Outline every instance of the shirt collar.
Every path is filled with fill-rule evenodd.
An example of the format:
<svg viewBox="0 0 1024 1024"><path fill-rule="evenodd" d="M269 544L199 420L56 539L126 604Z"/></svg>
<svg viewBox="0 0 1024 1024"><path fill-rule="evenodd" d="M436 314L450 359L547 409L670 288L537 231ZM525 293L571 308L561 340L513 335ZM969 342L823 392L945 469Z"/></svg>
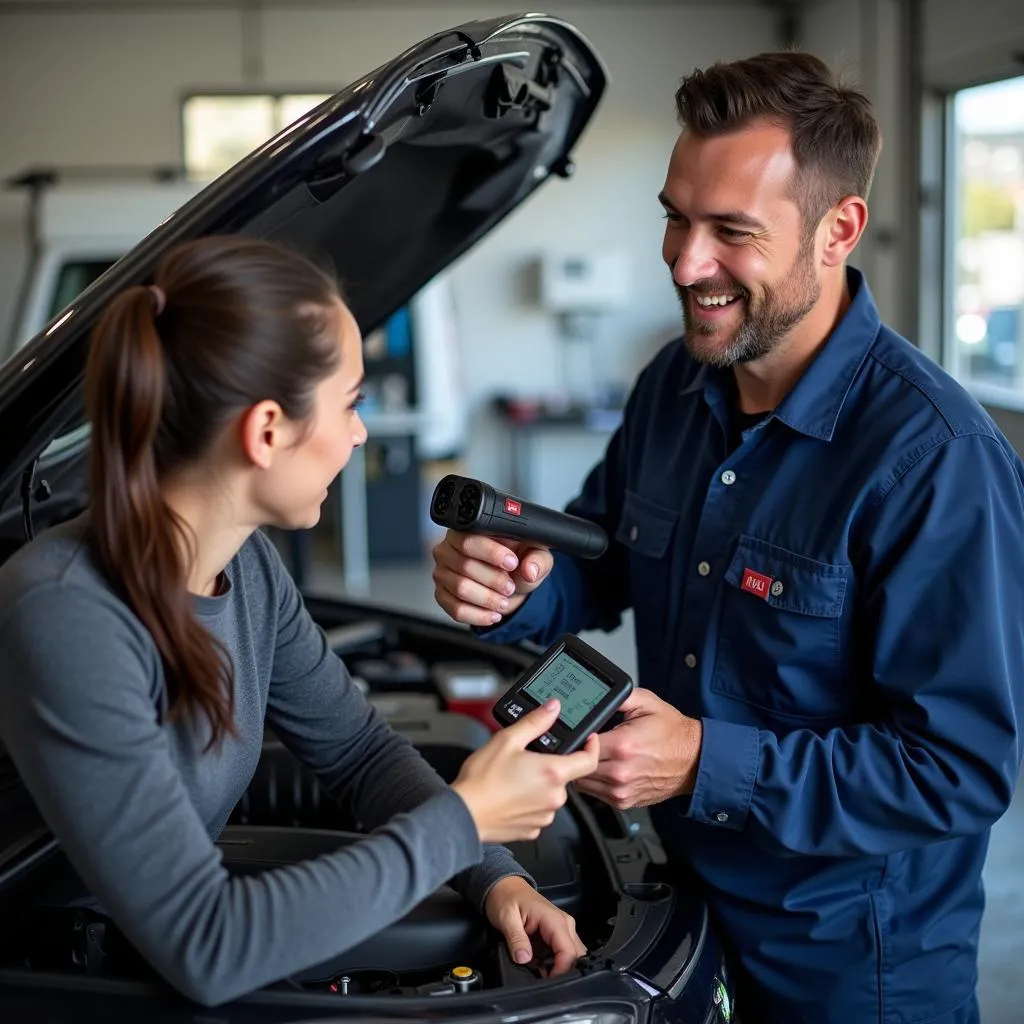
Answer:
<svg viewBox="0 0 1024 1024"><path fill-rule="evenodd" d="M851 304L808 368L772 414L797 432L825 440L831 440L837 421L856 375L877 336L881 323L879 312L863 274L853 267L847 267L847 282L851 296ZM703 364L681 393L686 394L721 386L718 373Z"/></svg>
<svg viewBox="0 0 1024 1024"><path fill-rule="evenodd" d="M705 390L712 375L712 372L706 364L700 364L691 381L681 389L680 394L685 395Z"/></svg>

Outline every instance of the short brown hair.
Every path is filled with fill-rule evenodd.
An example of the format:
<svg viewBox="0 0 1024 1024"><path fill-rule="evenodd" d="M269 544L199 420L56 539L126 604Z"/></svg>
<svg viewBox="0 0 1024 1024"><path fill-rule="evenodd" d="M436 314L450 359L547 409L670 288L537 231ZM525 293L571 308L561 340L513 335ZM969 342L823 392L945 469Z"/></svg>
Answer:
<svg viewBox="0 0 1024 1024"><path fill-rule="evenodd" d="M706 69L697 70L682 80L675 97L680 124L700 136L711 136L732 132L759 118L774 121L790 130L799 179L794 185L794 197L803 214L805 231L811 233L828 210L847 195L868 196L881 148L881 133L867 96L843 84L822 60L810 53L791 51L765 53L730 63L719 62Z"/></svg>

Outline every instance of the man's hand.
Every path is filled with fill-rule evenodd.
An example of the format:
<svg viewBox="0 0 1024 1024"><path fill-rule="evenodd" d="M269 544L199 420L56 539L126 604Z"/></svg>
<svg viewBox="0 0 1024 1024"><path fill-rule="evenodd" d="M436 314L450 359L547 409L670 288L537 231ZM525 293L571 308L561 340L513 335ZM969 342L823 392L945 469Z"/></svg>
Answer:
<svg viewBox="0 0 1024 1024"><path fill-rule="evenodd" d="M648 690L637 688L619 708L626 720L614 729L599 735L600 751L597 771L575 782L578 790L592 795L620 810L651 805L693 791L701 747L702 727L700 720L689 718Z"/></svg>
<svg viewBox="0 0 1024 1024"><path fill-rule="evenodd" d="M574 919L559 909L538 892L524 879L518 876L509 876L500 880L493 886L486 899L484 909L489 922L505 936L513 962L527 964L536 955L529 936L538 936L554 956L554 962L549 971L541 969L545 975L552 976L564 973L571 969L578 958L586 954L587 950L577 936Z"/></svg>
<svg viewBox="0 0 1024 1024"><path fill-rule="evenodd" d="M444 538L433 548L435 599L442 609L457 622L480 627L494 626L505 616L513 614L552 571L553 555L547 548L531 543L447 530Z"/></svg>

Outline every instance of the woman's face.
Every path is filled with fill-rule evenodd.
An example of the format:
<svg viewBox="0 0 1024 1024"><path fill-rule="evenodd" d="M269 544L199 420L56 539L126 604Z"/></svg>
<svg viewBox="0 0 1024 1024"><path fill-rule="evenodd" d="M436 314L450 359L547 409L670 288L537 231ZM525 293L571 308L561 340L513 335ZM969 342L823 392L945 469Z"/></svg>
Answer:
<svg viewBox="0 0 1024 1024"><path fill-rule="evenodd" d="M348 462L354 448L366 443L367 433L356 408L363 379L362 341L358 325L347 307L339 303L337 321L340 361L336 371L317 385L313 410L309 419L301 424L289 424L294 428L290 440L286 429L282 431L284 443L277 446L272 461L258 476L253 495L261 522L289 529L312 527L318 522L329 485Z"/></svg>

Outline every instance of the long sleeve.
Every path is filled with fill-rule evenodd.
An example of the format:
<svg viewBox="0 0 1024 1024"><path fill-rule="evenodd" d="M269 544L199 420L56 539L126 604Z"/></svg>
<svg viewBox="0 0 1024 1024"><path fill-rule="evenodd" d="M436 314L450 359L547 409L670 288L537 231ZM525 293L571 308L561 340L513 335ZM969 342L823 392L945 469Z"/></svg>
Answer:
<svg viewBox="0 0 1024 1024"><path fill-rule="evenodd" d="M867 723L820 732L804 728L779 735L749 726L707 719L695 790L686 815L717 828L747 829L773 852L843 856L887 853L984 830L1005 811L1021 768L1024 689L1024 489L1019 468L992 437L968 434L939 444L894 480L863 528L864 648L874 652L867 679L851 679L877 711Z"/></svg>
<svg viewBox="0 0 1024 1024"><path fill-rule="evenodd" d="M464 802L448 788L408 785L406 793L424 797L417 806L379 826L372 836L332 854L254 876L230 878L171 756L169 733L160 721L154 691L156 651L137 622L110 594L60 582L36 586L13 603L0 623L0 734L27 788L76 871L117 924L151 964L175 987L201 1004L219 1004L336 955L402 916L449 878L481 861L481 847ZM372 792L366 781L356 787L362 797Z"/></svg>
<svg viewBox="0 0 1024 1024"><path fill-rule="evenodd" d="M278 629L267 711L268 720L284 744L317 775L332 796L368 829L380 829L397 815L412 811L424 803L450 793L449 788L406 738L391 729L352 682L341 660L329 649L323 631L313 622L294 584L274 552L270 555L275 572L278 601ZM451 879L453 886L480 910L493 883L513 873L534 882L505 847L486 844L481 863ZM464 807L453 818L453 826L460 829L467 814Z"/></svg>

